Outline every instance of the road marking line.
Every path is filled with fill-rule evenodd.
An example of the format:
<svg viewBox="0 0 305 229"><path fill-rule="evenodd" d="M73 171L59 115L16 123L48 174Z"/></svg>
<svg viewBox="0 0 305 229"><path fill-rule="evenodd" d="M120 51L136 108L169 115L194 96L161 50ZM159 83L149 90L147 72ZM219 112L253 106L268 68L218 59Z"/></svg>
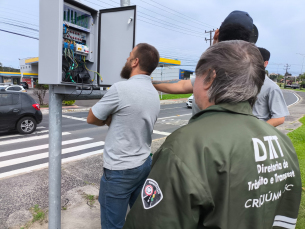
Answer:
<svg viewBox="0 0 305 229"><path fill-rule="evenodd" d="M76 120L83 121L87 121L87 119L83 118L73 117L75 116L62 115L62 117Z"/></svg>
<svg viewBox="0 0 305 229"><path fill-rule="evenodd" d="M175 117L179 117L183 116L192 115L192 113L188 113L190 114L179 115L166 117L160 118L157 119L159 120L166 119Z"/></svg>
<svg viewBox="0 0 305 229"><path fill-rule="evenodd" d="M45 145L40 145L32 147L23 148L9 151L3 152L0 153L0 158L2 157L9 156L17 154L21 154L23 153L30 152L43 149L47 149L49 146L49 144L43 144ZM63 145L71 144L80 142L92 140L93 138L88 137L84 137L84 138L75 139L71 140L63 141L62 144Z"/></svg>
<svg viewBox="0 0 305 229"><path fill-rule="evenodd" d="M39 126L35 129L43 129L47 127L41 126Z"/></svg>
<svg viewBox="0 0 305 229"><path fill-rule="evenodd" d="M166 110L170 109L183 108L184 109L186 107L182 106L180 107L169 108L159 109L162 110Z"/></svg>
<svg viewBox="0 0 305 229"><path fill-rule="evenodd" d="M172 133L167 132L157 131L158 130L153 130L153 132L154 134L165 135L167 136L171 134Z"/></svg>
<svg viewBox="0 0 305 229"><path fill-rule="evenodd" d="M44 163L38 165L32 166L25 168L15 170L3 173L0 174L0 179L3 178L12 176L24 173L28 173L41 169L46 168L48 167L48 163ZM90 152L75 156L67 158L62 159L62 164L69 162L78 160L94 155L99 154L103 154L103 150L104 149Z"/></svg>
<svg viewBox="0 0 305 229"><path fill-rule="evenodd" d="M23 134L18 134L16 135L9 135L0 137L0 139L3 139L15 137L23 137L32 136L30 135L25 135L27 134L21 135ZM45 130L41 131L37 131L32 133L32 134L36 134L45 133L49 131L50 130ZM44 126L43 128L45 128Z"/></svg>
<svg viewBox="0 0 305 229"><path fill-rule="evenodd" d="M49 152L44 152L46 153L42 153L24 157L3 161L0 162L0 168L19 164L36 160L48 158L49 154ZM100 146L104 145L104 142L102 141L100 142L96 142L78 146L62 149L62 154L65 154L82 150Z"/></svg>
<svg viewBox="0 0 305 229"><path fill-rule="evenodd" d="M298 95L292 92L291 92L297 99L297 101L293 103L286 107L289 107L299 102L300 99Z"/></svg>
<svg viewBox="0 0 305 229"><path fill-rule="evenodd" d="M48 130L43 130L41 131L34 132L31 134L35 134L46 133L50 131ZM23 134L23 136L24 136L24 135Z"/></svg>
<svg viewBox="0 0 305 229"><path fill-rule="evenodd" d="M8 140L0 142L0 146L2 145L6 145L16 143L25 142L35 140L44 139L49 137L49 134L45 134L47 135L34 136L22 138L10 140ZM62 132L62 136L71 134L72 133L66 132Z"/></svg>

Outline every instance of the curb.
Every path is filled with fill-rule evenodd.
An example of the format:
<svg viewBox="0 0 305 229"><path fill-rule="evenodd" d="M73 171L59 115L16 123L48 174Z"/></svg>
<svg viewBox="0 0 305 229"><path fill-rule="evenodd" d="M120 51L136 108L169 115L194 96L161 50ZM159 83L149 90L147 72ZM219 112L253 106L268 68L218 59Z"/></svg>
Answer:
<svg viewBox="0 0 305 229"><path fill-rule="evenodd" d="M89 111L91 107L85 108L80 107L76 106L72 106L74 107L63 107L62 112L63 113L76 112L80 112ZM176 104L181 103L186 103L188 99L189 98L181 98L183 99L178 99L164 100L160 100L160 105ZM49 108L41 108L41 112L44 114L48 114L49 112Z"/></svg>
<svg viewBox="0 0 305 229"><path fill-rule="evenodd" d="M81 112L88 111L91 109L89 108L80 108L76 109L62 109L62 113L77 112ZM46 109L41 111L43 115L44 114L49 114L49 109Z"/></svg>
<svg viewBox="0 0 305 229"><path fill-rule="evenodd" d="M290 90L285 89L283 90L288 91L293 94L297 97L297 101L292 104L291 103L288 107L287 105L288 108L297 104L301 102L302 101L302 97L300 96L296 93Z"/></svg>

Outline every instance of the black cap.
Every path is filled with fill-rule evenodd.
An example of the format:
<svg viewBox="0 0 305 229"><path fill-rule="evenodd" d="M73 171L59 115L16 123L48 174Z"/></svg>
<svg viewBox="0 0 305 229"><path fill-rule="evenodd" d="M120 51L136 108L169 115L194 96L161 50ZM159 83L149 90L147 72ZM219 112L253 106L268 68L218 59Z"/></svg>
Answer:
<svg viewBox="0 0 305 229"><path fill-rule="evenodd" d="M266 49L262 48L258 48L263 58L264 62L267 61L269 61L270 57L270 52Z"/></svg>
<svg viewBox="0 0 305 229"><path fill-rule="evenodd" d="M253 24L253 20L247 12L241 11L233 11L226 17L221 26L223 26L229 24L238 24L246 28L247 29L252 32L250 38L249 42L256 43L256 42L258 38L258 32L257 27Z"/></svg>

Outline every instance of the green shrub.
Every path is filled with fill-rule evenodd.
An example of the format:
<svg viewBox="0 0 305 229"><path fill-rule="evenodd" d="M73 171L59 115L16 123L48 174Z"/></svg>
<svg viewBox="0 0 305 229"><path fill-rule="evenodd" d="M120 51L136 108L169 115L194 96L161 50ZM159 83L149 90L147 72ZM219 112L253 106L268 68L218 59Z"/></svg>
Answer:
<svg viewBox="0 0 305 229"><path fill-rule="evenodd" d="M63 104L69 106L74 104L75 102L75 100L69 100L67 101L63 100Z"/></svg>
<svg viewBox="0 0 305 229"><path fill-rule="evenodd" d="M282 84L280 82L279 87L282 87Z"/></svg>

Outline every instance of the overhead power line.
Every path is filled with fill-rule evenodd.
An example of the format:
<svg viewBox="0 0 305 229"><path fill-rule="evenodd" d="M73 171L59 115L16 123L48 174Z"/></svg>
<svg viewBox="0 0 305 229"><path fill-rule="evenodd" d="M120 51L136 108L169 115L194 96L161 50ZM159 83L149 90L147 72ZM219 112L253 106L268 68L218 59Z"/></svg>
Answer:
<svg viewBox="0 0 305 229"><path fill-rule="evenodd" d="M0 29L7 30L11 32L19 33L24 35L36 37L38 36L37 32L35 35L34 32L26 31L23 30L18 28L6 27L2 27L1 25Z"/></svg>
<svg viewBox="0 0 305 229"><path fill-rule="evenodd" d="M183 24L187 26L192 26L190 27L195 28L203 31L203 28L198 27L193 25L193 24L191 25L186 23L186 21L183 21L172 18L169 17L159 13L150 9L144 7L140 5L136 5L139 6L141 8L142 8L150 12L151 13L153 13L161 16L162 17L172 20L176 22L182 23ZM191 23L193 23L192 21Z"/></svg>
<svg viewBox="0 0 305 229"><path fill-rule="evenodd" d="M22 34L9 31L0 29L0 31L9 33L17 35L26 37L34 39L39 40L39 38L29 36Z"/></svg>
<svg viewBox="0 0 305 229"><path fill-rule="evenodd" d="M158 27L165 28L165 29L177 32L181 34L181 33L192 36L204 38L202 36L198 36L193 34L193 32L188 33L187 31L183 30L183 32L175 30L176 28L175 29L171 28L167 28L163 26L152 23L144 20L138 19L138 20L143 22L146 23L157 26ZM98 1L114 7L117 7L108 3L106 3L100 0L96 0ZM102 6L101 5L94 3L88 0L83 0L89 2L98 6ZM104 7L103 5L102 7ZM150 20L149 18L148 20Z"/></svg>
<svg viewBox="0 0 305 229"><path fill-rule="evenodd" d="M165 9L158 6L156 6L150 3L145 1L146 0L140 0L144 2L145 2L145 3L150 5L159 9L167 12L173 14L179 14L179 16L183 16L194 21L195 23L203 25L209 27L214 28L212 27L216 27L215 26L204 23L185 15L180 12L174 10L168 7L156 2L152 0L149 1L156 3L154 4L156 4L160 5L172 11L173 11L173 12L171 12L167 10L165 10ZM174 12L175 12L176 13L172 13Z"/></svg>
<svg viewBox="0 0 305 229"><path fill-rule="evenodd" d="M25 12L19 11L15 9L13 9L1 7L0 11L1 9L1 11L9 13L10 15L14 13L11 13L14 12L16 14L21 16L20 13L25 14ZM22 15L22 17L26 16L28 18L32 20L36 20L38 17L38 15L27 14L29 13L27 12L26 11L26 15ZM8 10L11 11L13 11L11 12L7 12Z"/></svg>
<svg viewBox="0 0 305 229"><path fill-rule="evenodd" d="M1 18L13 21L18 22L23 24L32 25L38 27L40 27L36 24L33 24L26 22L16 20L10 19L12 18L0 17Z"/></svg>
<svg viewBox="0 0 305 229"><path fill-rule="evenodd" d="M204 38L205 37L195 35L193 34L188 33L175 30L168 28L158 25L154 24L150 22L145 21L140 19L137 20L142 21L149 24L154 25L158 27L165 28L165 29L177 32L181 34L181 33L184 34L196 37Z"/></svg>
<svg viewBox="0 0 305 229"><path fill-rule="evenodd" d="M200 35L202 34L198 31L192 30L186 31L187 28L183 27L181 27L183 31L184 32L178 31L175 29L180 29L179 26L172 25L168 25L164 23L156 22L162 24L160 25L159 25L143 20L139 19L137 20L142 21L149 24L154 25L158 27L164 28L169 30L185 34L197 37L201 37L202 36L197 36L192 33L197 33L195 34ZM114 7L117 7L115 6L100 0L96 0L98 1ZM89 2L98 6L104 7L104 6L94 3L88 0L83 0ZM143 18L148 20L152 20L149 18L147 18L143 16L140 16ZM139 11L138 13L143 14L146 16L149 16ZM163 27L165 26L171 27L169 28ZM164 26L162 26L163 23ZM173 28L174 26L174 30Z"/></svg>
<svg viewBox="0 0 305 229"><path fill-rule="evenodd" d="M165 22L158 22L154 20L153 21L163 25L172 27L183 30L184 31L189 31L195 33L199 35L204 35L203 33L195 30L192 30L188 28L180 26L176 26L176 25ZM152 20L149 18L145 17L147 15L144 14L145 16L144 16L140 16L149 20ZM141 14L139 15L141 15L144 13L139 12L137 12Z"/></svg>
<svg viewBox="0 0 305 229"><path fill-rule="evenodd" d="M0 20L0 24L1 23L14 26L19 27L25 29L33 30L34 31L39 32L39 30L38 29L34 29L29 27L22 26L10 23L5 22L1 22Z"/></svg>

